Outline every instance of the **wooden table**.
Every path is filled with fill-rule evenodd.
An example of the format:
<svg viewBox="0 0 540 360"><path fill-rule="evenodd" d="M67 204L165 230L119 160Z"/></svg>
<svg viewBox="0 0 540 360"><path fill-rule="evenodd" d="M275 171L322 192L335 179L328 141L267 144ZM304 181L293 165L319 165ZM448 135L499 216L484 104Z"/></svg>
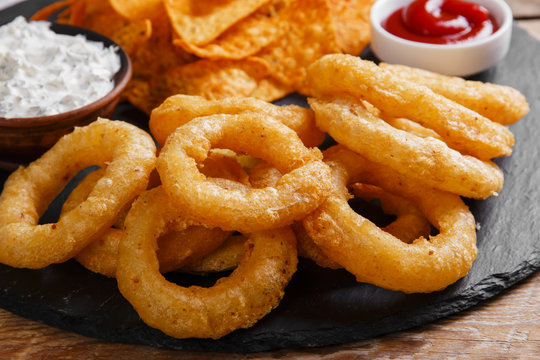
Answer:
<svg viewBox="0 0 540 360"><path fill-rule="evenodd" d="M511 7L515 18L520 26L526 30L533 36L540 40L540 0L507 0Z"/></svg>
<svg viewBox="0 0 540 360"><path fill-rule="evenodd" d="M193 359L274 359L278 358L313 359L430 359L434 358L469 359L540 359L540 273L536 273L499 296L465 311L425 326L364 341L338 346L297 351L285 350L268 353L242 355L238 354L214 354L161 350L144 346L110 343L59 330L12 314L0 308L0 359L167 359L172 358ZM540 40L540 0L508 0L520 25Z"/></svg>

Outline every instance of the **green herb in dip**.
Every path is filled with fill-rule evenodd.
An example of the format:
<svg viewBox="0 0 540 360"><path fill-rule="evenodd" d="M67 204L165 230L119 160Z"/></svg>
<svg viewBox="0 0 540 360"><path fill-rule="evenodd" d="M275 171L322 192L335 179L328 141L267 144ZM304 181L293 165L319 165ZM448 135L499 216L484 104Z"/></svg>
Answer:
<svg viewBox="0 0 540 360"><path fill-rule="evenodd" d="M111 91L114 86L113 76L120 68L120 59L113 47L106 47L100 42L89 41L83 35L71 36L58 34L50 30L50 23L41 21L28 21L22 17L18 17L10 23L0 27L0 117L13 118L32 117L57 114L76 109L94 102Z"/></svg>

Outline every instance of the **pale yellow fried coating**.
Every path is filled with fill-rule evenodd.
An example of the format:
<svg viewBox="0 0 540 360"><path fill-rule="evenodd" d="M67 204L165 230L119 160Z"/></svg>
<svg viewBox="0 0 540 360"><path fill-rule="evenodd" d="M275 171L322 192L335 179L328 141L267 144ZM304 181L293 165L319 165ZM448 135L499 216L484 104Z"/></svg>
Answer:
<svg viewBox="0 0 540 360"><path fill-rule="evenodd" d="M404 118L385 117L383 112L380 117L386 122L392 126L397 129L402 130L414 135L425 138L430 137L443 141L441 137L434 131L428 128L426 128L417 123Z"/></svg>
<svg viewBox="0 0 540 360"><path fill-rule="evenodd" d="M259 161L251 170L249 174L249 181L252 186L256 188L262 188L266 187L273 186L282 178L282 174L279 170L272 166L268 163L264 161Z"/></svg>
<svg viewBox="0 0 540 360"><path fill-rule="evenodd" d="M333 194L316 210L304 219L303 224L308 234L330 259L336 262L355 275L358 281L371 283L384 288L410 293L417 292L430 292L443 289L467 274L476 256L476 228L473 216L459 196L429 188L396 173L378 164L373 163L338 144L325 152L325 159L331 167L335 189ZM347 203L348 195L346 184L360 181L375 185L412 201L440 233L429 238L419 237L409 244L404 242L379 228L371 222L353 211Z"/></svg>
<svg viewBox="0 0 540 360"><path fill-rule="evenodd" d="M320 146L326 135L316 127L313 111L296 105L278 106L258 99L246 97L234 97L217 100L208 100L199 96L175 95L168 98L158 107L153 110L150 117L149 126L152 134L160 145L164 144L168 136L179 126L197 117L218 114L235 114L246 111L260 112L276 118L295 131L307 147Z"/></svg>
<svg viewBox="0 0 540 360"><path fill-rule="evenodd" d="M184 266L198 261L202 257L216 250L231 234L220 229L195 225L173 231L158 240L159 248L157 252L160 263L160 272L167 272L177 269L180 265ZM93 241L76 255L76 260L89 270L110 277L115 277L118 257L119 242L123 232L124 220L131 205L131 201L121 211L112 227L105 229L94 237ZM247 174L233 156L218 152L211 152L208 157L200 166L200 171L211 179L215 183L226 187L235 186L239 187L249 183ZM75 208L85 201L97 182L105 174L105 169L101 168L88 174L72 191L62 206L61 215ZM148 183L150 188L160 185L158 179L154 179Z"/></svg>
<svg viewBox="0 0 540 360"><path fill-rule="evenodd" d="M233 234L223 242L221 246L212 252L197 261L182 267L180 271L185 272L203 274L233 270L240 262L244 251L244 247L247 237L241 234Z"/></svg>
<svg viewBox="0 0 540 360"><path fill-rule="evenodd" d="M160 272L164 273L175 270L182 266L187 266L192 263L197 264L204 255L211 253L218 248L228 237L230 233L217 228L207 228L203 226L192 225L188 227L182 226L180 230L171 232L158 239L158 247L157 254L160 265ZM118 258L118 251L123 234L123 230L114 228L110 228L81 251L76 257L77 261L82 265L89 270L103 275L109 277L115 277L117 268Z"/></svg>
<svg viewBox="0 0 540 360"><path fill-rule="evenodd" d="M378 65L387 71L403 79L429 87L433 91L450 99L482 115L491 120L505 125L509 125L515 123L529 112L529 106L524 95L517 90L511 87L498 84L467 80L462 78L443 75L425 70L402 65L382 63Z"/></svg>
<svg viewBox="0 0 540 360"><path fill-rule="evenodd" d="M392 117L405 117L437 132L449 147L482 160L486 160L511 154L514 143L513 134L503 125L496 123L469 109L445 97L434 92L427 87L405 80L386 71L372 62L348 55L336 54L324 56L308 68L307 85L311 95L320 98L352 97L358 100L365 100Z"/></svg>
<svg viewBox="0 0 540 360"><path fill-rule="evenodd" d="M63 262L74 256L83 248L90 243L95 235L112 225L120 212L135 196L146 188L155 163L155 144L147 133L133 125L124 122L99 119L87 126L76 128L73 132L60 139L53 147L37 160L25 167L21 167L9 176L4 185L0 200L0 262L14 267L41 268L53 263ZM61 216L57 223L38 225L39 218L49 204L73 176L83 169L95 165L106 168L104 175L99 180L86 200L75 208Z"/></svg>
<svg viewBox="0 0 540 360"><path fill-rule="evenodd" d="M306 231L302 223L301 222L297 222L292 225L293 230L295 233L297 239L298 255L303 258L312 260L314 262L319 266L331 269L339 269L343 268L340 264L330 259L313 240Z"/></svg>
<svg viewBox="0 0 540 360"><path fill-rule="evenodd" d="M397 216L395 220L381 229L387 232L406 243L410 243L415 239L419 237L429 237L431 229L430 223L414 203L402 197L392 194L377 186L359 183L355 183L350 186L353 191L355 197L370 201L377 199L380 200L381 208L385 214L391 214Z"/></svg>
<svg viewBox="0 0 540 360"><path fill-rule="evenodd" d="M105 173L105 168L100 168L91 172L84 177L70 193L62 205L60 213L61 215L66 213L77 207L86 200L97 182ZM123 221L132 203L130 202L125 205L116 218L112 226L113 228L120 229L123 227ZM150 179L153 178L151 174Z"/></svg>
<svg viewBox="0 0 540 360"><path fill-rule="evenodd" d="M251 112L244 112L234 115L215 115L197 118L178 128L169 137L158 158L157 166L164 188L170 195L178 207L200 222L228 230L236 230L242 232L250 232L289 225L302 218L323 202L330 190L329 169L322 161L321 152L315 148L309 149L304 146L294 131L269 115ZM261 189L252 188L247 193L237 189L224 189L209 181L198 170L197 163L203 162L212 147L231 149L241 153L247 153L270 163L284 174L280 181L274 186Z"/></svg>
<svg viewBox="0 0 540 360"><path fill-rule="evenodd" d="M387 214L392 214L398 216L395 220L382 229L405 242L410 242L420 236L429 236L431 228L429 222L416 206L406 199L389 193L378 187L357 183L350 185L354 192L355 196L370 201L376 198L380 200L382 210ZM296 222L291 226L297 238L299 256L313 260L317 265L333 269L341 268L341 265L329 259L313 241L306 232L301 222ZM259 188L275 185L282 175L279 171L264 161L260 161L250 172L250 181L253 186Z"/></svg>
<svg viewBox="0 0 540 360"><path fill-rule="evenodd" d="M145 323L171 336L178 338L198 337L207 338L219 338L239 328L248 328L278 305L284 293L284 289L295 271L297 262L296 241L293 233L288 227L250 234L244 246L244 253L239 265L231 275L218 281L213 287L205 288L196 286L184 287L168 282L159 272L159 262L156 254L157 238L168 231L172 223L183 221L177 208L163 199L168 199L167 194L159 187L141 194L134 203L126 219L124 235L120 246L117 279L120 292L132 305Z"/></svg>
<svg viewBox="0 0 540 360"><path fill-rule="evenodd" d="M328 101L310 98L309 102L316 114L316 120L319 127L327 132L339 143L375 162L383 164L390 167L396 171L432 187L468 197L482 199L496 194L503 187L503 173L492 161L483 161L471 156L463 155L447 146L443 141L429 137L423 138L395 128L365 109L359 104L345 100Z"/></svg>
<svg viewBox="0 0 540 360"><path fill-rule="evenodd" d="M87 269L93 272L109 277L115 277L118 258L118 248L123 232L121 229L113 228L109 228L100 235L81 251L75 257L77 261Z"/></svg>
<svg viewBox="0 0 540 360"><path fill-rule="evenodd" d="M292 223L291 227L296 235L298 252L299 256L310 259L320 266L335 269L341 268L341 266L331 260L325 255L322 252L304 230L303 226L300 221ZM253 187L261 188L273 186L280 180L282 176L281 172L266 162L261 160L250 172L250 182Z"/></svg>

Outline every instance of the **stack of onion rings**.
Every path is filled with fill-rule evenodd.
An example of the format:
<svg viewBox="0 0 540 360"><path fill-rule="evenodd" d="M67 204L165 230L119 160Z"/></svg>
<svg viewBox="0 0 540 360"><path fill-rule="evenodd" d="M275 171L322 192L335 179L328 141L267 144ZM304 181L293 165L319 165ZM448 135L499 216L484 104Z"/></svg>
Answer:
<svg viewBox="0 0 540 360"><path fill-rule="evenodd" d="M363 155L372 161L387 165L396 171L425 183L429 186L471 198L483 199L497 194L503 186L503 173L490 159L496 157L509 155L514 142L513 134L504 126L487 118L472 110L435 92L420 83L410 81L403 76L398 76L371 62L347 55L327 55L310 66L307 79L313 98L308 100L316 115L317 126L326 131L338 142Z"/></svg>
<svg viewBox="0 0 540 360"><path fill-rule="evenodd" d="M467 274L476 256L476 228L474 218L459 196L428 188L394 172L388 168L369 161L357 154L339 145L325 151L325 160L333 169L334 193L321 206L303 220L304 227L309 235L324 254L356 276L358 281L371 283L385 288L407 292L430 292L440 290L453 283ZM347 202L349 195L346 185L360 181L376 185L388 191L413 201L440 233L429 238L419 237L409 244L384 231L352 210Z"/></svg>
<svg viewBox="0 0 540 360"><path fill-rule="evenodd" d="M483 161L468 155L463 155L457 151L452 149L444 142L432 137L420 137L407 131L397 129L382 119L374 115L357 102L345 100L328 101L311 98L309 102L317 116L317 123L321 128L326 129L337 142L367 157L371 160L385 165L436 188L473 198L486 198L499 192L503 185L503 173L492 161ZM368 141L358 141L358 139L371 139ZM381 142L385 144L384 148L380 147Z"/></svg>
<svg viewBox="0 0 540 360"><path fill-rule="evenodd" d="M216 115L197 118L178 128L169 137L158 158L157 166L164 188L178 205L198 221L227 230L250 232L286 226L302 218L323 202L330 188L329 178L329 169L321 160L322 155L318 149L309 149L304 146L294 131L266 114L243 112L235 115ZM206 180L205 176L197 169L197 163L203 162L212 147L232 149L238 152L244 152L266 161L285 174L274 187L254 188L246 192L239 189L224 189Z"/></svg>
<svg viewBox="0 0 540 360"><path fill-rule="evenodd" d="M177 269L181 266L188 266L201 263L201 258L211 253L219 247L231 234L218 228L208 228L194 223L181 231L174 231L159 239L159 248L157 252L160 264L160 271L164 273ZM76 255L76 259L89 270L110 277L115 277L119 246L123 232L124 219L131 206L131 202L116 220L112 227L104 230L101 235L95 237L91 243ZM216 183L228 184L236 182L248 184L248 175L233 158L222 153L212 152L201 166L201 171ZM98 169L85 177L70 194L62 206L61 214L66 213L85 201L98 180L103 176L104 169ZM149 187L154 187L159 185L156 181L150 182Z"/></svg>
<svg viewBox="0 0 540 360"><path fill-rule="evenodd" d="M250 98L213 100L181 95L171 97L152 113L149 126L158 143L163 146L156 162L154 141L146 132L122 122L101 119L66 136L39 160L14 172L6 182L0 200L0 262L13 266L37 268L74 258L92 271L116 278L120 290L147 324L175 337L219 338L235 330L251 326L277 306L301 256L330 269L345 268L360 281L403 292L429 292L442 289L466 275L476 256L476 228L473 216L459 196L482 199L497 193L503 185L502 171L489 159L510 154L514 137L502 124L511 124L529 110L525 100L513 89L476 83L388 65L379 66L353 57L331 54L310 66L306 87L313 97L308 100L313 110L292 106L281 107ZM58 223L38 225L39 216L71 177L92 164L102 168L81 181L65 202ZM210 288L176 286L161 274L172 270L202 274L237 269ZM396 215L396 219L382 228L356 213L348 204L353 194L368 201L378 198L383 212ZM323 152L310 146L319 146L327 131L339 144ZM489 109L485 111L471 105L471 94L481 94ZM507 106L516 100L517 110Z"/></svg>
<svg viewBox="0 0 540 360"><path fill-rule="evenodd" d="M15 267L41 268L53 263L63 262L72 257L92 241L94 235L111 226L119 213L139 192L146 188L151 171L154 169L156 148L150 136L135 126L122 122L100 119L88 126L77 128L71 133L63 137L47 152L40 158L26 167L21 167L9 176L4 185L0 200L0 262ZM48 205L74 175L84 169L94 165L106 167L105 173L96 184L87 199L78 206L62 216L57 223L38 225L39 217L46 209Z"/></svg>
<svg viewBox="0 0 540 360"><path fill-rule="evenodd" d="M466 80L462 78L443 75L420 69L401 65L382 63L379 65L388 72L400 78L426 86L433 91L470 109L493 121L497 122L504 125L509 125L516 122L528 113L530 109L524 96L517 90L508 86L498 84L486 83L478 81Z"/></svg>
<svg viewBox="0 0 540 360"><path fill-rule="evenodd" d="M218 338L236 329L251 326L278 304L284 293L284 289L296 269L297 257L295 236L289 228L269 230L250 234L244 248L244 254L236 270L229 277L220 279L214 286L207 288L193 286L186 288L170 283L161 275L156 254L157 238L168 231L170 227L178 221L178 210L172 206L164 206L162 198L169 199L159 186L142 194L134 203L126 219L124 236L120 247L117 274L118 285L121 292L137 311L145 323L161 330L168 335L179 338L194 337L205 337ZM143 217L150 220L145 222L140 221Z"/></svg>
<svg viewBox="0 0 540 360"><path fill-rule="evenodd" d="M376 199L380 201L382 210L387 214L396 215L396 219L386 226L380 229L389 233L403 241L408 243L421 236L429 236L431 229L430 225L425 217L413 203L399 196L394 195L385 191L379 187L358 183L353 183L351 187L356 197L361 198L368 201ZM320 266L335 269L343 267L327 257L309 236L300 222L295 222L292 227L297 238L299 256L310 259ZM260 162L250 171L250 181L252 186L260 188L273 185L281 178L281 173L276 169L264 162Z"/></svg>
<svg viewBox="0 0 540 360"><path fill-rule="evenodd" d="M311 95L321 98L339 95L347 96L367 101L390 116L395 117L405 117L437 132L450 147L456 150L484 160L502 156L510 155L514 140L512 133L505 127L498 123L494 122L471 110L434 92L427 87L392 75L372 62L348 55L327 55L313 63L308 70L308 76L307 80Z"/></svg>

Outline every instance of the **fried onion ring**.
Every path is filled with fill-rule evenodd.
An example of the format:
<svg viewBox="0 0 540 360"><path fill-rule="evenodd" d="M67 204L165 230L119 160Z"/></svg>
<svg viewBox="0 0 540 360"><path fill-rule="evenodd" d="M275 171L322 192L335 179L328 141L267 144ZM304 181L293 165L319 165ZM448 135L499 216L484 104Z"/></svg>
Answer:
<svg viewBox="0 0 540 360"><path fill-rule="evenodd" d="M434 131L428 128L423 127L419 124L404 118L397 118L383 118L383 120L392 126L397 129L402 130L414 135L424 138L431 137L443 141L441 137ZM384 114L379 115L384 117Z"/></svg>
<svg viewBox="0 0 540 360"><path fill-rule="evenodd" d="M239 265L231 275L218 281L214 286L207 288L192 286L187 288L175 285L167 281L159 271L159 262L155 253L157 246L157 238L168 231L171 225L177 221L179 211L173 206L163 206L160 198L167 195L159 188L142 193L134 203L126 219L124 236L120 246L117 279L120 292L132 305L145 323L171 336L178 338L198 337L203 338L219 338L236 329L249 327L265 315L278 304L284 293L284 289L296 269L297 259L295 236L289 228L283 228L250 234L244 248L244 255Z"/></svg>
<svg viewBox="0 0 540 360"><path fill-rule="evenodd" d="M307 149L293 130L265 114L249 112L233 115L223 114L197 118L180 127L169 137L158 158L157 167L165 189L170 195L178 206L198 221L227 230L236 230L242 232L251 232L290 225L315 209L327 196L330 188L329 169L321 160L321 153L317 148ZM274 186L261 189L252 188L247 192L237 189L224 189L209 181L197 170L197 163L203 162L212 146L230 149L239 152L246 152L271 164L284 174L280 181Z"/></svg>
<svg viewBox="0 0 540 360"><path fill-rule="evenodd" d="M383 164L390 167L394 170L435 188L472 198L483 199L498 193L502 187L504 179L502 171L491 161L483 161L471 156L463 155L447 146L443 141L430 137L424 138L395 128L365 109L361 104L344 100L328 101L310 98L309 102L315 112L318 126L326 131L339 143L375 162ZM371 141L362 141L358 139L378 139ZM378 145L384 143L384 150Z"/></svg>
<svg viewBox="0 0 540 360"><path fill-rule="evenodd" d="M514 141L513 135L505 126L492 121L469 109L432 91L427 87L397 77L379 67L375 63L348 55L337 54L324 56L309 67L307 81L311 95L319 98L332 97L352 97L360 100L364 100L393 117L405 117L437 132L451 148L482 160L488 160L496 157L510 155Z"/></svg>
<svg viewBox="0 0 540 360"><path fill-rule="evenodd" d="M150 173L154 167L156 150L154 142L146 132L128 123L103 119L99 119L87 126L78 128L62 138L40 158L25 167L21 167L9 176L5 184L0 200L0 262L14 267L33 268L41 268L53 263L63 262L74 256L91 241L95 235L112 224L122 208L147 186ZM77 207L60 217L57 223L38 225L39 218L49 204L73 176L83 169L94 165L106 167L105 173L86 200Z"/></svg>
<svg viewBox="0 0 540 360"><path fill-rule="evenodd" d="M380 229L409 244L415 239L422 236L429 236L431 228L429 223L425 217L416 206L409 201L401 197L389 193L378 187L365 184L356 183L351 185L356 197L366 200L371 200L376 199L380 200L382 210L387 214L396 215L396 219L386 226ZM332 260L319 248L308 234L301 222L296 222L292 227L297 238L299 256L310 259L320 266L335 269L342 268L342 266Z"/></svg>
<svg viewBox="0 0 540 360"><path fill-rule="evenodd" d="M517 90L508 86L490 83L486 83L478 81L466 80L462 78L443 75L425 70L402 65L382 63L378 66L399 77L428 87L435 92L448 98L494 121L504 125L509 125L516 122L528 113L530 109L525 97Z"/></svg>
<svg viewBox="0 0 540 360"><path fill-rule="evenodd" d="M295 131L307 147L319 146L325 140L325 134L316 128L313 112L309 109L295 105L279 106L254 98L228 98L217 100L208 100L200 96L176 95L168 98L158 107L153 110L150 117L149 126L152 134L160 145L164 145L167 138L176 128L197 117L218 114L236 114L246 111L260 112L269 115L282 122Z"/></svg>
<svg viewBox="0 0 540 360"><path fill-rule="evenodd" d="M396 215L396 219L388 225L381 229L408 243L420 236L428 236L431 230L431 226L425 217L416 206L406 199L389 193L378 187L365 184L358 183L350 185L356 197L369 201L376 199L380 201L382 210L387 214ZM291 226L297 238L299 256L310 259L320 266L334 269L341 268L341 266L327 257L308 235L300 222L296 222ZM252 170L250 174L250 181L253 187L262 187L273 186L281 177L281 173L264 161L260 161Z"/></svg>
<svg viewBox="0 0 540 360"><path fill-rule="evenodd" d="M200 262L201 257L214 251L230 236L232 232L226 232L216 228L207 228L203 226L191 226L180 231L171 232L158 240L159 248L157 253L160 264L160 271L163 273L178 269L179 265L186 266L196 262ZM92 242L76 255L76 260L88 270L110 277L115 277L118 257L118 249L123 230L124 220L131 205L129 202L124 208L111 228L105 229L102 235L97 235ZM209 177L213 177L212 181L221 185L231 186L235 181L248 184L248 176L234 157L218 152L211 152L208 157L200 166L202 173ZM61 214L66 213L85 201L99 179L103 176L105 169L99 169L87 175L75 188L70 194L62 206ZM157 178L151 182L152 187L158 186Z"/></svg>
<svg viewBox="0 0 540 360"><path fill-rule="evenodd" d="M319 266L322 267L332 269L339 269L343 268L340 264L330 259L315 243L306 231L302 223L300 222L296 222L291 226L296 236L297 242L298 256L303 257L301 258L309 259Z"/></svg>
<svg viewBox="0 0 540 360"><path fill-rule="evenodd" d="M476 256L476 231L474 218L459 196L429 188L414 182L378 164L373 163L339 145L325 151L325 159L332 169L335 188L335 192L316 210L304 219L303 224L308 234L330 259L340 264L361 282L367 282L384 288L402 291L407 293L436 291L444 288L467 274ZM420 237L407 244L379 228L374 224L353 211L347 203L348 195L346 184L358 181L373 184L393 193L413 201L432 224L439 230L439 234L428 239Z"/></svg>

